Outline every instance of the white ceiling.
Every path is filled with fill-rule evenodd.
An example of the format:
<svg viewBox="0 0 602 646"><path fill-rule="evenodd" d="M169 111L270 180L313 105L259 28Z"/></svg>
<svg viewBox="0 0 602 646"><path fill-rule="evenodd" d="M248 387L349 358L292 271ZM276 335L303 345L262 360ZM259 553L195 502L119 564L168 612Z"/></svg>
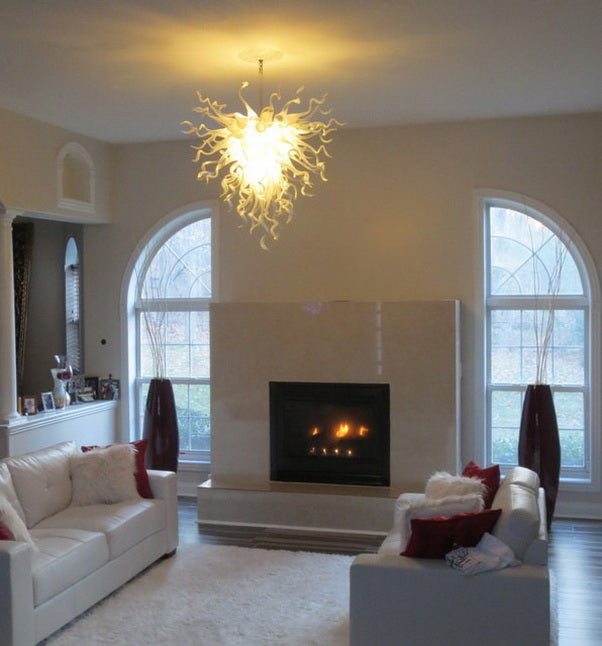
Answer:
<svg viewBox="0 0 602 646"><path fill-rule="evenodd" d="M245 53L272 49L282 53L281 59L265 62L264 90L278 89L289 99L300 84L305 86L304 99L326 93L334 116L353 127L496 117L602 111L602 0L0 0L0 106L101 140L123 142L178 139L181 135L180 121L194 119L195 89L228 106L228 110L242 109L236 93L242 80L252 82L245 95L253 105L258 95L257 64L243 60Z"/></svg>

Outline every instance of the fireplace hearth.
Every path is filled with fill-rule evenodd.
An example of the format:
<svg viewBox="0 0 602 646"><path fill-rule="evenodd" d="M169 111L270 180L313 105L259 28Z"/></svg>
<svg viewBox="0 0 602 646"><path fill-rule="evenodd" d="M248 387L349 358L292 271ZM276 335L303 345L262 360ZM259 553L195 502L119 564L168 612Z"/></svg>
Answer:
<svg viewBox="0 0 602 646"><path fill-rule="evenodd" d="M359 485L390 486L390 397L388 384L292 382L270 382L270 478L275 481L329 483Z"/></svg>

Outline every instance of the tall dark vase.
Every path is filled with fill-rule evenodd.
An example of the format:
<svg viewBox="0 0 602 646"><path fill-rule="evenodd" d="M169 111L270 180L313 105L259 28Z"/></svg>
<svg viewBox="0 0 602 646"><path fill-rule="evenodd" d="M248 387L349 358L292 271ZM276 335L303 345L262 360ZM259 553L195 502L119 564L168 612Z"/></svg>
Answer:
<svg viewBox="0 0 602 646"><path fill-rule="evenodd" d="M550 528L554 512L558 489L561 458L561 453L558 428L554 404L550 385L529 385L526 390L521 419L518 454L519 460L519 465L527 467L538 473L541 484L545 491L548 530Z"/></svg>
<svg viewBox="0 0 602 646"><path fill-rule="evenodd" d="M146 467L153 469L165 470L177 472L179 445L179 436L176 409L171 380L155 378L150 383L145 408L143 432L143 437L148 440L146 456Z"/></svg>

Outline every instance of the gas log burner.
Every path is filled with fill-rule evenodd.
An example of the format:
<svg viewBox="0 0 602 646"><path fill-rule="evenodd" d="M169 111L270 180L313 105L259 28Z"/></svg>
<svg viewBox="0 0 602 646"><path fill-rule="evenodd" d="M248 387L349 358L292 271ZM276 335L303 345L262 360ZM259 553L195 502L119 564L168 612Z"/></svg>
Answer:
<svg viewBox="0 0 602 646"><path fill-rule="evenodd" d="M271 479L277 481L309 482L385 486L390 484L389 458L390 438L390 397L388 384L326 383L305 382L270 382L270 441Z"/></svg>

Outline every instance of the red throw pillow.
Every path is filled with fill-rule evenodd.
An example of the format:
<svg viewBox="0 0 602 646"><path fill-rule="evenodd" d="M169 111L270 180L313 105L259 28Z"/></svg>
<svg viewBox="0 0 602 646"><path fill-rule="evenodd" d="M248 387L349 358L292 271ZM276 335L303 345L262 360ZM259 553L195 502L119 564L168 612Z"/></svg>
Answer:
<svg viewBox="0 0 602 646"><path fill-rule="evenodd" d="M129 444L134 445L137 450L135 454L135 475L137 491L141 497L149 499L154 498L151 488L149 479L145 464L145 455L148 442L146 438L141 440L134 441ZM81 448L82 452L86 452L99 447L97 446L82 446Z"/></svg>
<svg viewBox="0 0 602 646"><path fill-rule="evenodd" d="M405 556L424 558L442 558L455 547L473 547L478 543L485 532L490 532L501 514L500 509L477 512L468 512L446 517L424 518L416 518L411 520L411 534L405 549L401 554Z"/></svg>
<svg viewBox="0 0 602 646"><path fill-rule="evenodd" d="M2 523L0 523L0 540L14 540L14 537L11 531Z"/></svg>
<svg viewBox="0 0 602 646"><path fill-rule="evenodd" d="M487 493L485 497L484 504L486 510L490 508L500 484L500 469L499 465L493 465L489 467L482 468L473 461L470 461L464 468L462 475L468 477L477 477L487 486Z"/></svg>

